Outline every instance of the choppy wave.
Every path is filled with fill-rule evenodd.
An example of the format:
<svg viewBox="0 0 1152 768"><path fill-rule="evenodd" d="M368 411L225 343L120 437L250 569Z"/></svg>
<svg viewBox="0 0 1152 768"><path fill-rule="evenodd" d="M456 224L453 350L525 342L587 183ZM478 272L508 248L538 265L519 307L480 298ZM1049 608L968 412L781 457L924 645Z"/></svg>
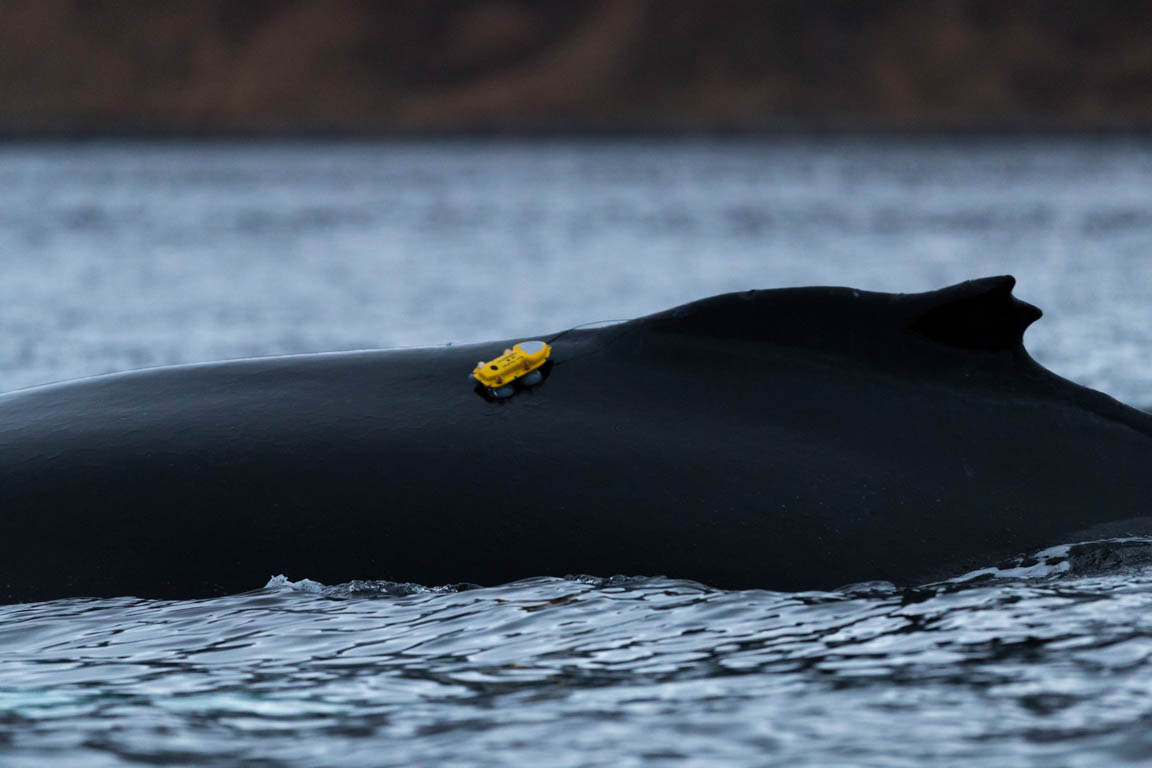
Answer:
<svg viewBox="0 0 1152 768"><path fill-rule="evenodd" d="M1046 578L1063 574L1092 575L1135 570L1152 566L1152 539L1141 537L1127 537L1090 541L1047 548L1030 555L1021 555L1009 561L976 570L949 580L953 583L972 582L977 580Z"/></svg>
<svg viewBox="0 0 1152 768"><path fill-rule="evenodd" d="M1087 766L1152 760L1152 567L1152 539L1120 539L1055 548L943 583L905 590L878 582L827 592L726 591L664 577L538 578L496 587L414 585L367 581L330 586L278 577L252 593L204 601L72 600L0 608L0 746L6 766L197 765L322 766L503 765L596 766L730 764Z"/></svg>

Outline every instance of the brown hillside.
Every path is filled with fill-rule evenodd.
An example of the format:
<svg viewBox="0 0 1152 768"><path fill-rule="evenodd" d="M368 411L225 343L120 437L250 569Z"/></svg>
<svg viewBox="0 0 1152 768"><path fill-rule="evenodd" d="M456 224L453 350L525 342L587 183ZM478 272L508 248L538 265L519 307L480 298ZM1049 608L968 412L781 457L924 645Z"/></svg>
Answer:
<svg viewBox="0 0 1152 768"><path fill-rule="evenodd" d="M1152 119L1152 3L1145 0L873 0L564 0L196 0L3 0L0 4L0 123L12 126L155 126L292 131L303 128L378 130L674 125L703 127L765 125L782 120L852 121L902 125L965 125L1029 119L1081 125Z"/></svg>

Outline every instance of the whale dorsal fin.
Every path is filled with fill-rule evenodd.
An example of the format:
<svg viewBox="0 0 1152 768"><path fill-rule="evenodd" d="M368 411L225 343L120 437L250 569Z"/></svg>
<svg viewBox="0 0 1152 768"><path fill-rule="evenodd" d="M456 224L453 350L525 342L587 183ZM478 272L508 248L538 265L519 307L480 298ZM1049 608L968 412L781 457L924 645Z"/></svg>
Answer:
<svg viewBox="0 0 1152 768"><path fill-rule="evenodd" d="M972 280L914 297L923 304L909 326L911 330L938 342L954 347L991 350L1015 349L1022 344L1024 331L1043 314L1039 308L1015 298L1012 294L1016 279L1009 275Z"/></svg>
<svg viewBox="0 0 1152 768"><path fill-rule="evenodd" d="M632 323L652 330L762 342L874 357L900 357L901 339L918 338L955 349L978 351L1022 351L1024 330L1042 314L1039 309L1012 296L1015 279L1008 275L972 280L930 292L903 294L882 293L835 287L790 288L746 291L715 296L638 319Z"/></svg>

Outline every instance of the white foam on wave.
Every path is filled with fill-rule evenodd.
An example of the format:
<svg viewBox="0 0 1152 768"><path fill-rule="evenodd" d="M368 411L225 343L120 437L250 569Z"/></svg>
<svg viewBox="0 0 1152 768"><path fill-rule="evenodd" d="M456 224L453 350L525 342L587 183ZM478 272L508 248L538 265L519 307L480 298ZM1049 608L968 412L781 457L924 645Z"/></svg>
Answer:
<svg viewBox="0 0 1152 768"><path fill-rule="evenodd" d="M292 591L312 593L318 593L323 591L327 587L324 584L307 578L294 582L288 579L284 574L271 576L264 588L268 589L282 591Z"/></svg>
<svg viewBox="0 0 1152 768"><path fill-rule="evenodd" d="M1104 545L1112 545L1121 546L1133 544L1146 544L1152 547L1152 538L1142 537L1126 537L1078 542L1054 546L1037 552L1029 556L1017 556L1014 565L1009 566L1001 565L981 568L947 580L940 583L963 583L978 579L1044 579L1068 573L1073 570L1074 548Z"/></svg>
<svg viewBox="0 0 1152 768"><path fill-rule="evenodd" d="M1020 555L994 566L983 567L934 584L962 584L982 580L1042 580L1073 573L1087 574L1105 571L1145 569L1152 565L1152 537L1125 537L1069 543L1050 547L1028 555ZM454 584L430 586L413 583L376 580L356 580L332 586L306 578L294 582L282 574L271 576L263 589L343 597L401 597L422 594L452 593L477 588L475 584ZM568 575L566 579L597 586L633 586L664 577L634 576L617 576L606 578L583 575ZM897 589L891 582L864 582L844 586L834 591L844 594L875 594L891 592ZM1092 552L1093 548L1106 550L1109 555L1102 560ZM1123 550L1134 551L1133 544L1139 552L1136 557L1125 557ZM699 589L709 589L708 585L696 584Z"/></svg>
<svg viewBox="0 0 1152 768"><path fill-rule="evenodd" d="M319 594L329 597L403 597L425 594L446 594L475 589L477 585L466 583L451 584L436 586L427 586L410 582L396 582L384 580L355 580L335 585L329 585L306 578L293 582L283 574L271 576L263 589L269 590L315 594Z"/></svg>
<svg viewBox="0 0 1152 768"><path fill-rule="evenodd" d="M1038 561L1030 565L1020 564L1006 568L999 566L986 567L949 579L944 583L960 583L980 578L1019 579L1032 579L1045 578L1068 572L1071 566L1068 557L1072 544L1067 544L1049 548L1036 553L1030 558L1022 558L1017 562Z"/></svg>

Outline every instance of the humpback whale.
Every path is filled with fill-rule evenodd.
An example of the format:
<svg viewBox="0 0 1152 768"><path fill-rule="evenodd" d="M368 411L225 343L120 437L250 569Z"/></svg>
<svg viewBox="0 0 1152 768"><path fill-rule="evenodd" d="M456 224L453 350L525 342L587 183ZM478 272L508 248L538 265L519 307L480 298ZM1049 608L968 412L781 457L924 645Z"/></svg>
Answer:
<svg viewBox="0 0 1152 768"><path fill-rule="evenodd" d="M489 399L467 381L469 370L520 340L443 347L305 355L159 368L50 385L0 395L0 601L21 602L76 596L205 597L257 588L273 573L334 583L365 579L492 585L545 574L667 575L725 588L820 589L879 579L908 586L955 575L1018 553L1097 537L1152 533L1152 417L1049 372L1029 357L1021 339L1041 311L1013 297L1012 276L978 279L927 293L891 294L827 287L748 291L717 296L623 323L549 336L553 350L542 382L507 399Z"/></svg>

